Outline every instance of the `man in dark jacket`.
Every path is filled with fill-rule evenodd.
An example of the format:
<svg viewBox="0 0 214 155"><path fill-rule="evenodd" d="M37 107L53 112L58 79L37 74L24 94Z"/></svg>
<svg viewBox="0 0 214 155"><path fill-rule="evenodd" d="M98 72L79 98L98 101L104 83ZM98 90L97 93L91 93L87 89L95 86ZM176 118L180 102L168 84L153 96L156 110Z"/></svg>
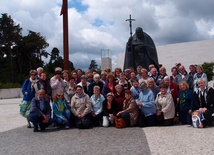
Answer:
<svg viewBox="0 0 214 155"><path fill-rule="evenodd" d="M31 103L30 112L30 121L33 123L34 127L34 132L38 132L38 124L39 126L41 131L46 129L45 128L47 127L52 123L51 114L50 100L45 97L45 91L41 89L38 91L38 95L32 99Z"/></svg>

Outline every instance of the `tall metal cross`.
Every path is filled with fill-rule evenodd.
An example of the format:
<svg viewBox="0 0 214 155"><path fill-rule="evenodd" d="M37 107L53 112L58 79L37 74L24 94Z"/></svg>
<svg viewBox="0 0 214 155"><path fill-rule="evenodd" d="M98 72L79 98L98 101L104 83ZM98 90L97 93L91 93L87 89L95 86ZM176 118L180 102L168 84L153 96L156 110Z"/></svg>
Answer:
<svg viewBox="0 0 214 155"><path fill-rule="evenodd" d="M62 6L61 10L60 15L63 15L63 50L64 52L63 51L64 55L64 70L69 70L69 51L68 36L68 0L62 0Z"/></svg>
<svg viewBox="0 0 214 155"><path fill-rule="evenodd" d="M126 21L129 21L130 31L130 36L132 36L132 21L135 21L135 19L132 19L131 16L130 14L129 19L126 19Z"/></svg>

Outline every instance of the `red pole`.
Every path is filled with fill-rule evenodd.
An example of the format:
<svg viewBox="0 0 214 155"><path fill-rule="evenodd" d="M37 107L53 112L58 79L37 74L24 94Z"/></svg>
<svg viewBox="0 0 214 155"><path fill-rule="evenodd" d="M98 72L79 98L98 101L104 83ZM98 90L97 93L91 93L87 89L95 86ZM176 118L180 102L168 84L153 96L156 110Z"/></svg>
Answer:
<svg viewBox="0 0 214 155"><path fill-rule="evenodd" d="M62 15L63 13L63 43L64 59L64 68L65 70L69 70L69 51L68 36L68 0L63 0L62 9L60 14Z"/></svg>

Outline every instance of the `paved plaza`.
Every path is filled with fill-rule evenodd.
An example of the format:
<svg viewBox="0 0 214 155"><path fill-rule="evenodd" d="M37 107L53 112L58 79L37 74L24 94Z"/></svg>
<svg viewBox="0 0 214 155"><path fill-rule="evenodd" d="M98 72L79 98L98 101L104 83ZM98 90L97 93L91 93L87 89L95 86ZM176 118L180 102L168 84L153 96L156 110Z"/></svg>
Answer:
<svg viewBox="0 0 214 155"><path fill-rule="evenodd" d="M4 99L0 100L0 155L23 155L27 154L32 155L83 155L127 155L163 155L190 155L192 154L197 155L201 154L210 155L214 154L214 128L212 127L201 129L195 129L188 125L167 127L158 127L140 128L138 127L121 129L117 129L113 127L106 128L102 127L85 130L74 129L64 130L59 130L52 127L49 128L44 132L33 133L33 129L28 129L26 121L19 113L19 103L21 98L16 99Z"/></svg>

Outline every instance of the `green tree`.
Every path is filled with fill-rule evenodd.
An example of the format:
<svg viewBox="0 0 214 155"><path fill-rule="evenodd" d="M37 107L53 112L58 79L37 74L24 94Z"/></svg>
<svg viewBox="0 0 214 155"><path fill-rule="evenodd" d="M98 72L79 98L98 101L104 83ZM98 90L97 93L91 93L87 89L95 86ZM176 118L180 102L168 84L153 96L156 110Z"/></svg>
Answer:
<svg viewBox="0 0 214 155"><path fill-rule="evenodd" d="M205 73L206 73L208 81L210 81L214 79L214 62L204 62L202 65L204 72Z"/></svg>
<svg viewBox="0 0 214 155"><path fill-rule="evenodd" d="M50 56L50 60L49 63L44 66L44 68L49 74L53 74L54 73L54 69L57 67L59 67L63 68L64 64L64 59L58 54L60 54L60 50L59 52L58 48L54 47L51 52ZM72 62L70 60L69 62L69 70L72 71L75 69Z"/></svg>
<svg viewBox="0 0 214 155"><path fill-rule="evenodd" d="M98 68L98 66L95 60L91 60L90 67L89 65L89 70L97 70Z"/></svg>
<svg viewBox="0 0 214 155"><path fill-rule="evenodd" d="M13 47L18 45L22 37L21 30L22 32L22 29L19 24L15 24L15 23L11 17L6 14L1 14L2 16L0 19L0 63L1 67L0 71L5 74L1 74L0 79L1 82L14 82L15 80L15 75L17 75L17 73L15 69L15 66L14 59L16 55L16 53L14 53Z"/></svg>
<svg viewBox="0 0 214 155"><path fill-rule="evenodd" d="M28 70L37 68L39 66L43 67L44 64L43 63L42 57L43 57L47 58L49 54L45 49L50 45L47 43L45 38L38 33L34 32L29 30L29 31L28 35L23 37L22 40L21 47L22 45L22 51L20 51L25 59L23 59L28 65ZM26 59L27 57L27 61Z"/></svg>
<svg viewBox="0 0 214 155"><path fill-rule="evenodd" d="M0 71L4 73L0 77L0 82L6 83L7 82L12 82L10 83L19 82L23 82L23 78L28 75L29 70L34 69L40 66L43 66L43 62L42 58L47 58L49 54L48 53L45 49L49 46L49 45L44 37L39 34L41 33L34 32L29 30L27 36L22 36L22 29L19 24L15 24L12 18L6 14L2 14L2 16L0 19L0 63L1 67Z"/></svg>

